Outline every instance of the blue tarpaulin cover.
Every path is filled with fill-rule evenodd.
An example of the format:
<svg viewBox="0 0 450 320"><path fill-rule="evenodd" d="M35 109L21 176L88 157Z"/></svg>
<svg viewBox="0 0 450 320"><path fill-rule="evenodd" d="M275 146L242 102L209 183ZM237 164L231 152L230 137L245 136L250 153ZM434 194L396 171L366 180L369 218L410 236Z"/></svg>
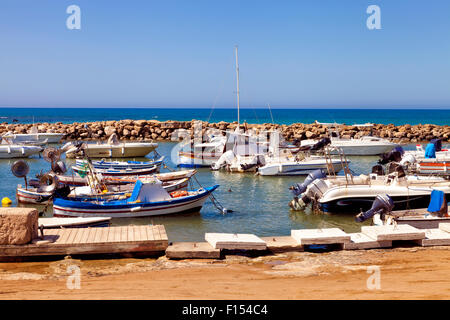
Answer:
<svg viewBox="0 0 450 320"><path fill-rule="evenodd" d="M425 151L425 158L436 158L435 144L431 143L429 143L426 148Z"/></svg>
<svg viewBox="0 0 450 320"><path fill-rule="evenodd" d="M432 213L433 212L437 212L441 210L445 198L445 194L443 191L437 190L433 190L430 197L430 201L429 206L427 210Z"/></svg>

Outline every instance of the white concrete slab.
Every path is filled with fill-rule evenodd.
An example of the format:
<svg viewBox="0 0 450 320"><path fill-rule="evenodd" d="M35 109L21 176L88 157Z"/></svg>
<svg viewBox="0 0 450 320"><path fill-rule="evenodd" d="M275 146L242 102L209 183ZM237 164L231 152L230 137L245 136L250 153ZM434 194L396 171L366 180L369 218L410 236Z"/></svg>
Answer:
<svg viewBox="0 0 450 320"><path fill-rule="evenodd" d="M295 239L290 236L279 236L275 237L262 237L261 239L265 241L267 245L268 250L269 250L275 253L288 252L295 251L297 252L304 251L304 247L298 243Z"/></svg>
<svg viewBox="0 0 450 320"><path fill-rule="evenodd" d="M299 244L304 245L329 244L341 244L351 242L350 235L346 233L340 229L336 228L327 228L325 229L311 229L291 230L291 235Z"/></svg>
<svg viewBox="0 0 450 320"><path fill-rule="evenodd" d="M440 223L439 225L439 229L446 232L450 233L450 223Z"/></svg>
<svg viewBox="0 0 450 320"><path fill-rule="evenodd" d="M425 238L425 233L422 229L418 229L409 225L384 225L382 226L364 226L361 228L361 232L373 239L377 241L391 240L419 240Z"/></svg>
<svg viewBox="0 0 450 320"><path fill-rule="evenodd" d="M416 241L419 245L424 246L441 246L450 245L450 233L447 232L437 228L435 229L424 229L426 237L425 239L418 240Z"/></svg>
<svg viewBox="0 0 450 320"><path fill-rule="evenodd" d="M392 247L392 241L388 240L381 241L377 241L363 233L352 233L350 234L351 238L351 242L345 243L344 242L343 249L346 250L357 250L366 249L381 248L385 248Z"/></svg>
<svg viewBox="0 0 450 320"><path fill-rule="evenodd" d="M267 245L265 241L255 235L251 234L240 234L218 233L205 233L205 239L212 247L216 249L239 250L267 250Z"/></svg>

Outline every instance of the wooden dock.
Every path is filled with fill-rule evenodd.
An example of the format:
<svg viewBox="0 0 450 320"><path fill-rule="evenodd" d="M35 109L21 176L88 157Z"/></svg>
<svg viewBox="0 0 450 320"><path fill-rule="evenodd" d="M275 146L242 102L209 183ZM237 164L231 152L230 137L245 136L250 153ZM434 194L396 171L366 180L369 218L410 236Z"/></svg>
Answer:
<svg viewBox="0 0 450 320"><path fill-rule="evenodd" d="M0 245L0 259L16 257L49 256L74 255L107 254L150 253L164 252L168 246L168 238L164 226L160 225L143 225L141 226L123 226L91 228L68 228L44 230L44 235L43 239L37 238L31 244L21 245Z"/></svg>

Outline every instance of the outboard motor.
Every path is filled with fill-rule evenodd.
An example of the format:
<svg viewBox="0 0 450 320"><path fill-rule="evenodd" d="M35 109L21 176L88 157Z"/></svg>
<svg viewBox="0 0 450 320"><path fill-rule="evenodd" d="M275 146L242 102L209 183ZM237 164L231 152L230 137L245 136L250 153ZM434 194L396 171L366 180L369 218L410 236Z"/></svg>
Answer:
<svg viewBox="0 0 450 320"><path fill-rule="evenodd" d="M372 173L376 174L380 176L383 176L385 173L382 165L379 164L372 167Z"/></svg>
<svg viewBox="0 0 450 320"><path fill-rule="evenodd" d="M326 178L326 173L324 169L319 169L310 173L304 181L303 183L294 185L289 188L294 194L294 199L288 205L294 210L303 210L311 201L308 195L304 194L310 184L319 179ZM301 195L301 198L298 197Z"/></svg>
<svg viewBox="0 0 450 320"><path fill-rule="evenodd" d="M331 143L331 142L330 138L322 138L321 140L312 146L310 150L312 151L316 151L321 149L323 148L327 145Z"/></svg>
<svg viewBox="0 0 450 320"><path fill-rule="evenodd" d="M312 183L315 180L319 179L326 178L326 173L324 169L317 169L309 174L302 184L297 183L289 188L293 191L294 196L298 196L306 191L308 185Z"/></svg>
<svg viewBox="0 0 450 320"><path fill-rule="evenodd" d="M363 213L364 212L362 212L355 217L356 222L363 222L371 218L376 214L378 214L382 215L388 212L392 211L393 207L394 209L394 204L391 198L387 194L383 195L377 195L372 205L371 209Z"/></svg>
<svg viewBox="0 0 450 320"><path fill-rule="evenodd" d="M378 159L378 164L386 164L390 162L400 162L404 153L404 151L402 147L400 146L398 146L396 147L390 151L381 155L379 161Z"/></svg>
<svg viewBox="0 0 450 320"><path fill-rule="evenodd" d="M399 163L399 164L403 166L403 165L414 164L416 161L416 159L413 154L409 154L405 155Z"/></svg>

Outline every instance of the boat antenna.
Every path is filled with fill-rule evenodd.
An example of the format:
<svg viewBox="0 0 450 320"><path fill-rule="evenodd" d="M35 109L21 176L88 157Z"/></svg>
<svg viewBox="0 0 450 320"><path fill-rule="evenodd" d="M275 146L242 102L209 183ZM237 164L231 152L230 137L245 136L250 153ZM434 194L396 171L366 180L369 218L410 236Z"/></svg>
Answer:
<svg viewBox="0 0 450 320"><path fill-rule="evenodd" d="M271 109L270 104L268 104L268 107L270 112L272 123L273 125L274 123L274 121Z"/></svg>
<svg viewBox="0 0 450 320"><path fill-rule="evenodd" d="M236 58L236 70L237 88L237 105L238 119L237 118L238 125L238 129L240 125L240 98L239 93L240 95L239 88L239 74L238 55L238 47L236 44L235 48Z"/></svg>

